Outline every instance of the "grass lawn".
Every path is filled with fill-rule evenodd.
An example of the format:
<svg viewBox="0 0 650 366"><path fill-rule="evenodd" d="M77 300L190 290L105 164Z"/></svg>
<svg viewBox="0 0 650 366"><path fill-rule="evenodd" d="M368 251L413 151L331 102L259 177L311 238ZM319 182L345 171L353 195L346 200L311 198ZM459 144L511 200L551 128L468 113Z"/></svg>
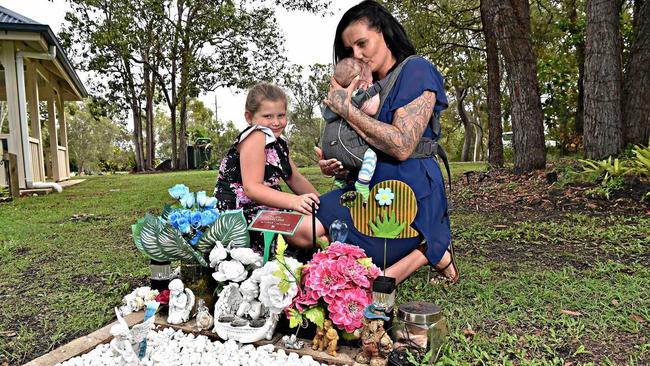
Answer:
<svg viewBox="0 0 650 366"><path fill-rule="evenodd" d="M649 243L650 221L647 214L635 216L602 212L594 215L577 212L555 212L548 218L528 218L516 212L481 212L474 208L457 204L452 217L452 230L462 276L459 284L449 289L427 284L427 270L422 269L399 288L398 302L424 298L443 306L450 325L451 339L440 364L502 364L543 365L622 364L641 365L650 363L650 295ZM192 191L213 189L216 173L212 170L175 173L92 177L60 194L25 198L0 206L0 365L23 363L111 322L114 317L113 308L130 289L147 283L148 262L136 249L131 238L130 225L146 212L160 213L164 203L171 202L166 189L177 183L185 183ZM332 188L332 179L322 178L316 168L306 168L303 173L323 192ZM483 164L454 164L452 168L458 185L462 171L486 169ZM453 191L468 194L466 189Z"/></svg>

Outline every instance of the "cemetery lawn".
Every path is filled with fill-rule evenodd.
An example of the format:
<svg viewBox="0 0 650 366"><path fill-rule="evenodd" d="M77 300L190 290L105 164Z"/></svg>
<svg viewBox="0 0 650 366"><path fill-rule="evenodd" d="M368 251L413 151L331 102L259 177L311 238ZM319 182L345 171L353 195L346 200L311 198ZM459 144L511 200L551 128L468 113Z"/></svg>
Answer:
<svg viewBox="0 0 650 366"><path fill-rule="evenodd" d="M470 176L469 184L462 171L486 169L482 164L453 164L454 176L452 233L461 273L460 283L447 289L427 283L428 270L422 269L399 287L398 301L429 300L442 306L448 319L451 337L440 364L565 365L592 364L641 365L650 363L650 210L647 204L617 196L610 201L585 200L578 190L546 189L543 171L513 179L506 173L495 173L479 183L479 173ZM0 205L0 365L21 364L114 321L114 308L131 289L148 283L148 262L132 243L130 225L147 212L159 214L164 204L171 201L166 189L177 183L185 183L192 190L212 191L216 174L213 170L189 172L92 177L60 194L26 198ZM323 192L332 188L332 181L319 175L316 168L307 168L303 173Z"/></svg>

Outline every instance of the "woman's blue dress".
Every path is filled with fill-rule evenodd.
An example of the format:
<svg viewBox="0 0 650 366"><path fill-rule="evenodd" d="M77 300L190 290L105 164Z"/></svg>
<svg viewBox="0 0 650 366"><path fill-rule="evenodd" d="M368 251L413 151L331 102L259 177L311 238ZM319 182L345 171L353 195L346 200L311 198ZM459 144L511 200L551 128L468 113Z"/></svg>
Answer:
<svg viewBox="0 0 650 366"><path fill-rule="evenodd" d="M438 263L451 242L450 225L447 213L447 203L443 176L435 158L417 159L407 159L403 163L378 152L379 160L370 187L382 181L394 179L402 181L409 185L414 192L418 203L418 210L414 222L410 225L419 232L421 236L413 238L388 240L386 265L390 266L416 249L425 237L427 244L425 255L432 266ZM420 56L407 61L385 101L378 117L379 122L392 123L394 112L414 100L427 90L436 93L435 111L441 111L447 108L443 77L431 63ZM344 192L355 189L352 184L344 188L331 191L320 197L319 209L316 215L326 229L336 218L348 224L349 232L346 242L357 245L363 249L376 265L382 267L384 262L384 239L366 236L355 229L348 208L340 204L340 197ZM422 136L433 137L431 126L428 126Z"/></svg>

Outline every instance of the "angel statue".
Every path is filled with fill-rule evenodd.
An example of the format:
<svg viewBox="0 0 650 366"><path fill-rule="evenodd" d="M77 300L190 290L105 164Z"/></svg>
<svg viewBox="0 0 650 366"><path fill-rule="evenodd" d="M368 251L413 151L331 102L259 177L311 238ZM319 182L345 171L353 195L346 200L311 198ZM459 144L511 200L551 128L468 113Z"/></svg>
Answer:
<svg viewBox="0 0 650 366"><path fill-rule="evenodd" d="M110 343L111 354L118 359L117 364L121 366L134 366L139 365L139 359L138 354L143 341L145 341L149 332L154 326L155 316L147 317L144 322L136 325L129 329L127 322L123 318L119 309L115 308L118 323L111 327L110 333L113 337Z"/></svg>
<svg viewBox="0 0 650 366"><path fill-rule="evenodd" d="M168 287L170 291L169 308L167 322L170 324L180 324L188 321L190 317L190 313L195 303L195 297L193 293L190 289L185 289L184 285L180 279L174 279L169 283Z"/></svg>
<svg viewBox="0 0 650 366"><path fill-rule="evenodd" d="M239 305L236 313L237 317L253 320L259 319L262 312L262 303L257 300L259 293L259 288L258 284L250 280L246 280L240 285L240 289L243 299Z"/></svg>

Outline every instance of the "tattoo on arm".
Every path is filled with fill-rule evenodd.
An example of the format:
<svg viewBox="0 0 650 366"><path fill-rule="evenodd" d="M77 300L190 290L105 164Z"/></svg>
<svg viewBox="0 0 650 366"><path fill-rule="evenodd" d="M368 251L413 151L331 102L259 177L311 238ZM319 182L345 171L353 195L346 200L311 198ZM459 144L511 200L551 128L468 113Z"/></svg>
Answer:
<svg viewBox="0 0 650 366"><path fill-rule="evenodd" d="M436 97L435 92L425 91L424 93L403 107L396 110L393 119L392 125L382 123L365 114L357 108L348 108L346 115L341 117L346 119L355 130L371 145L400 160L404 160L410 156L415 149L423 133L427 126L432 113ZM335 92L335 97L339 96Z"/></svg>

